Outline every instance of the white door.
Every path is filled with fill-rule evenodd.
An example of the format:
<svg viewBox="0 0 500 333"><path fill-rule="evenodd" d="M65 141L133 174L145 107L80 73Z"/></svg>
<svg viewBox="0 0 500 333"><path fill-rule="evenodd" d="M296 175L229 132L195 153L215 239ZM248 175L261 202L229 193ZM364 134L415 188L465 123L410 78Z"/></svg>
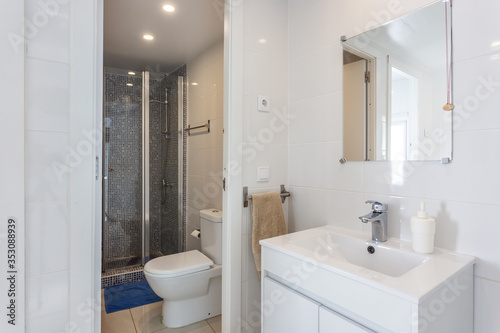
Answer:
<svg viewBox="0 0 500 333"><path fill-rule="evenodd" d="M263 284L262 315L262 333L293 333L318 332L318 318L319 304L304 296L282 285L265 276Z"/></svg>
<svg viewBox="0 0 500 333"><path fill-rule="evenodd" d="M374 332L368 329L325 307L321 306L319 310L319 333L359 333Z"/></svg>

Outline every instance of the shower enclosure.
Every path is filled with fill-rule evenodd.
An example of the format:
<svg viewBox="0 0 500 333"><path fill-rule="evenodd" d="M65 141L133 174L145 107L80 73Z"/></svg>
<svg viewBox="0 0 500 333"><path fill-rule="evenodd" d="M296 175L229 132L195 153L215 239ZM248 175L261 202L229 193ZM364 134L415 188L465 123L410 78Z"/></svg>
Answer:
<svg viewBox="0 0 500 333"><path fill-rule="evenodd" d="M171 74L159 77L151 75L148 71L143 71L141 75L114 69L106 69L105 80L103 154L103 190L102 271L107 272L123 268L143 266L150 259L160 256L185 251L185 245L185 148L185 135L183 131L186 114L185 65Z"/></svg>

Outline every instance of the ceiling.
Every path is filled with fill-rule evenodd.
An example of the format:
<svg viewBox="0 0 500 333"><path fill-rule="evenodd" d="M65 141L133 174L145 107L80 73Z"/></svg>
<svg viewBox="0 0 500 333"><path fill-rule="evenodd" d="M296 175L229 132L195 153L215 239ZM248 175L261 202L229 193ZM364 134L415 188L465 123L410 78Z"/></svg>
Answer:
<svg viewBox="0 0 500 333"><path fill-rule="evenodd" d="M152 72L169 73L195 57L208 47L223 38L223 15L219 1L209 0L174 0L170 1L150 0L104 0L104 66L137 71L147 69ZM176 9L170 14L161 8L166 4L173 5ZM144 34L154 35L154 39L149 41L142 38Z"/></svg>

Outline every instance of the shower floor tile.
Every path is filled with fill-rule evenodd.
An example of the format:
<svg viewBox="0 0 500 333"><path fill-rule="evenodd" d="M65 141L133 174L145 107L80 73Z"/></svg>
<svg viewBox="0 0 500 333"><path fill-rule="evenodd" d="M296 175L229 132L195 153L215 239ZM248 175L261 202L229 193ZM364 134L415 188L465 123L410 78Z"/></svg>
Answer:
<svg viewBox="0 0 500 333"><path fill-rule="evenodd" d="M201 321L185 327L174 329L165 327L161 322L161 308L162 302L159 302L143 306L108 314L104 312L104 303L102 303L101 322L101 333L178 333L221 333L221 316L216 317Z"/></svg>

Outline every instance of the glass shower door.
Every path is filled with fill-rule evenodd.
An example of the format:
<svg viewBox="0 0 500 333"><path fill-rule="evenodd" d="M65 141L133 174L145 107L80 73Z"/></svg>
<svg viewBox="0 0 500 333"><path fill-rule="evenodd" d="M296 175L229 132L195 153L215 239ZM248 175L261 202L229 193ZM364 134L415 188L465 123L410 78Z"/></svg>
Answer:
<svg viewBox="0 0 500 333"><path fill-rule="evenodd" d="M144 70L141 77L106 73L104 119L105 136L104 140L103 223L103 271L143 265L152 258L184 251L185 243L184 185L186 181L184 171L186 162L183 157L186 148L183 127L185 123L185 66L180 69L184 76L174 73L168 76L150 78L150 73Z"/></svg>
<svg viewBox="0 0 500 333"><path fill-rule="evenodd" d="M150 107L149 111L150 151L150 229L149 233L150 247L150 259L180 252L184 250L183 207L184 160L183 155L185 148L183 144L184 106L184 79L173 73L158 81L150 80Z"/></svg>
<svg viewBox="0 0 500 333"><path fill-rule="evenodd" d="M104 142L103 221L103 270L107 270L133 266L141 264L143 242L142 241L142 157L143 153L142 136L142 78L131 76L109 73L105 73L104 135Z"/></svg>

